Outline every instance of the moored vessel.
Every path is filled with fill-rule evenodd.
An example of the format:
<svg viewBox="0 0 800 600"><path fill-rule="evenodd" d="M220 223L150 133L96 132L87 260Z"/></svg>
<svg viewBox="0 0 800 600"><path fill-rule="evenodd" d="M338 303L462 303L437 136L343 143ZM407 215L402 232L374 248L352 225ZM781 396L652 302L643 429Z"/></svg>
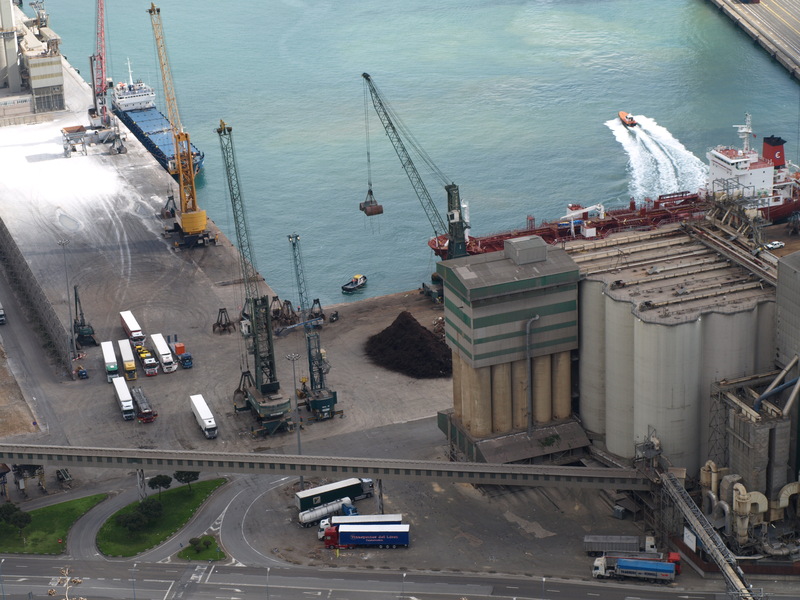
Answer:
<svg viewBox="0 0 800 600"><path fill-rule="evenodd" d="M367 282L367 277L362 274L356 274L347 283L342 286L342 292L348 293L353 292L364 287Z"/></svg>
<svg viewBox="0 0 800 600"><path fill-rule="evenodd" d="M756 210L764 220L775 223L788 219L795 212L800 212L800 174L798 167L785 160L783 146L786 141L776 136L764 137L762 154L748 147L752 131L749 113L745 125L737 125L744 147L718 146L707 153L709 171L706 186L695 192L683 191L661 195L655 201L647 198L639 204L631 198L628 207L607 209L601 204L585 207L580 204L569 204L567 213L562 218L537 224L533 217L528 217L528 225L520 229L487 235L469 237L466 246L469 255L503 250L505 240L534 235L541 236L548 244L577 239L601 238L615 232L653 229L669 223L703 219L712 200L734 199L755 215ZM448 241L447 234L429 239L428 245L439 258L446 258Z"/></svg>
<svg viewBox="0 0 800 600"><path fill-rule="evenodd" d="M155 106L155 90L140 79L134 81L129 60L128 63L129 78L127 83L121 82L115 85L111 95L113 112L130 130L134 135L167 171L172 173L175 156L174 138L171 123ZM192 153L195 175L203 168L204 156L192 143Z"/></svg>

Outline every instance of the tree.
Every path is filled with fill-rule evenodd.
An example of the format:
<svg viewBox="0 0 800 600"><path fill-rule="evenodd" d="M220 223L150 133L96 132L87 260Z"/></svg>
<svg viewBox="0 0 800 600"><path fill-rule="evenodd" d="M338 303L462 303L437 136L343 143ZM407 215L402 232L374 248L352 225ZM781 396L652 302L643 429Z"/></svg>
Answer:
<svg viewBox="0 0 800 600"><path fill-rule="evenodd" d="M148 521L145 515L144 515L137 510L133 512L120 514L115 517L116 524L126 529L131 532L139 531L145 527Z"/></svg>
<svg viewBox="0 0 800 600"><path fill-rule="evenodd" d="M31 522L32 518L30 514L21 510L18 510L9 517L8 522L19 529L20 537L22 537L22 533L24 528Z"/></svg>
<svg viewBox="0 0 800 600"><path fill-rule="evenodd" d="M163 513L163 506L159 500L155 498L147 498L140 502L136 509L136 511L142 515L149 522L158 519Z"/></svg>
<svg viewBox="0 0 800 600"><path fill-rule="evenodd" d="M12 515L20 511L19 507L11 502L7 502L0 504L0 522L9 522Z"/></svg>
<svg viewBox="0 0 800 600"><path fill-rule="evenodd" d="M148 482L148 486L153 490L158 489L159 495L159 501L161 497L161 489L169 489L172 481L172 477L163 474L161 475L157 475L151 478Z"/></svg>
<svg viewBox="0 0 800 600"><path fill-rule="evenodd" d="M188 484L190 493L191 491L191 482L198 481L200 474L199 472L183 471L176 471L174 474L174 478L180 483L184 484Z"/></svg>

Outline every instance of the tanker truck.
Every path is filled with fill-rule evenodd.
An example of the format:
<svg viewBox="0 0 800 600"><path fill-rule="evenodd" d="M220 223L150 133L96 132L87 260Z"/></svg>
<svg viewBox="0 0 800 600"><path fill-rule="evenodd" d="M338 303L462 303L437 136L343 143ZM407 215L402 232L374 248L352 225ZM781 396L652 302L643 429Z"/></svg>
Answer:
<svg viewBox="0 0 800 600"><path fill-rule="evenodd" d="M303 511L298 514L298 523L303 527L310 527L326 517L342 513L346 515L355 515L357 512L349 497L345 497L311 509Z"/></svg>

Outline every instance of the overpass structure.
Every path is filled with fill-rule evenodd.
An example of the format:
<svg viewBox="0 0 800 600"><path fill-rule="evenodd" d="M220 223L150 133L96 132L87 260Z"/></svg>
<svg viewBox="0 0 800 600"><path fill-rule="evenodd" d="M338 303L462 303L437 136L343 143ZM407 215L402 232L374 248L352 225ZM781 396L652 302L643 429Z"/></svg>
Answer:
<svg viewBox="0 0 800 600"><path fill-rule="evenodd" d="M10 463L93 468L168 470L301 476L356 477L494 485L631 490L649 490L657 482L636 469L552 466L544 465L502 464L384 459L186 451L151 449L118 449L85 447L0 444L0 462Z"/></svg>

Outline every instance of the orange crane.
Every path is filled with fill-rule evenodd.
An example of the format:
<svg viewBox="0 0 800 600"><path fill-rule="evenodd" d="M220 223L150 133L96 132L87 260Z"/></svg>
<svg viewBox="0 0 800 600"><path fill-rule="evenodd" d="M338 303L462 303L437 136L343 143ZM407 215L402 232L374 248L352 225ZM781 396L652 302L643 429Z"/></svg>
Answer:
<svg viewBox="0 0 800 600"><path fill-rule="evenodd" d="M150 15L161 69L168 119L172 127L175 147L175 160L170 165L170 171L177 179L179 186L180 210L175 216L176 222L173 230L181 235L182 245L188 247L206 244L209 239L206 211L200 209L197 204L192 151L189 134L184 131L181 122L164 37L160 9L152 3L147 11Z"/></svg>

